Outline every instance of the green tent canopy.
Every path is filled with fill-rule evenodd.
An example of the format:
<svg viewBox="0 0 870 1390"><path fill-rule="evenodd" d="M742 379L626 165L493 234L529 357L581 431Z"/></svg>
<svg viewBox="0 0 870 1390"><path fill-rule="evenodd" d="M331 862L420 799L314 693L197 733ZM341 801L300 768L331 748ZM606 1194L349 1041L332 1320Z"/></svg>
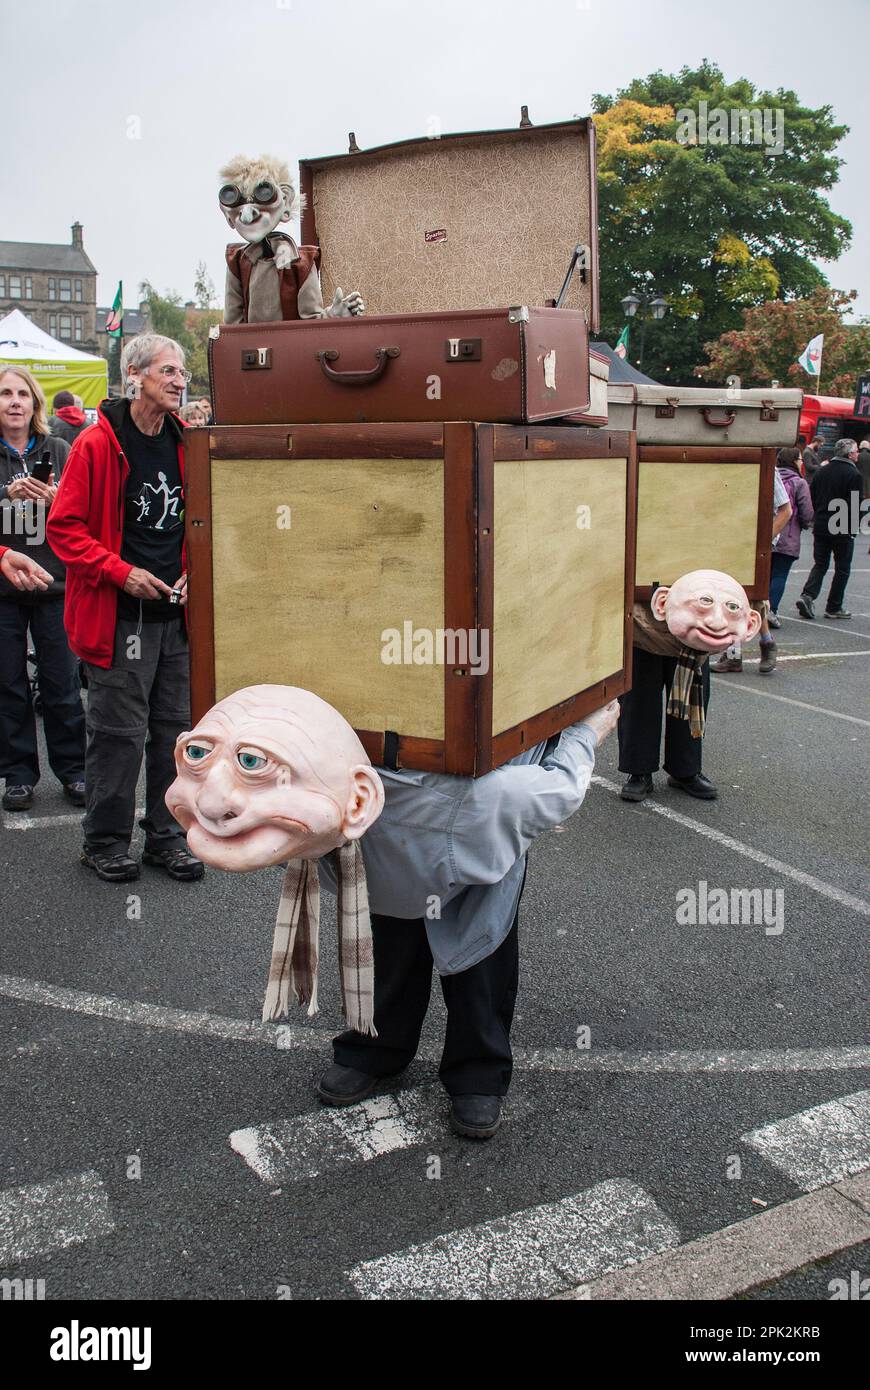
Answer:
<svg viewBox="0 0 870 1390"><path fill-rule="evenodd" d="M0 364L23 367L33 375L42 387L50 411L53 398L58 391L67 390L81 397L84 407L96 407L108 394L108 364L104 358L79 351L51 337L15 308L0 319Z"/></svg>

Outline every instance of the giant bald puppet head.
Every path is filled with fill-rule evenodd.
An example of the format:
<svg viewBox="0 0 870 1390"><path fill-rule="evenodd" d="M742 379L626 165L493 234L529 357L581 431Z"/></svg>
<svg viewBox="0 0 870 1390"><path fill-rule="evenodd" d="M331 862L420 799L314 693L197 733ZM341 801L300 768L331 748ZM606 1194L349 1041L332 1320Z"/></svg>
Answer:
<svg viewBox="0 0 870 1390"><path fill-rule="evenodd" d="M261 685L242 689L214 705L192 732L180 734L175 749L177 777L166 793L167 806L186 833L190 850L208 865L235 871L251 870L293 859L315 860L339 846L360 838L381 813L384 799L383 787L352 727L334 708L311 692L287 686Z"/></svg>
<svg viewBox="0 0 870 1390"><path fill-rule="evenodd" d="M665 622L672 635L684 645L698 651L709 653L723 651L733 643L748 640L757 634L761 625L761 616L752 609L744 589L730 575L714 570L696 570L680 577L671 586L659 586L652 595L651 606L654 618Z"/></svg>

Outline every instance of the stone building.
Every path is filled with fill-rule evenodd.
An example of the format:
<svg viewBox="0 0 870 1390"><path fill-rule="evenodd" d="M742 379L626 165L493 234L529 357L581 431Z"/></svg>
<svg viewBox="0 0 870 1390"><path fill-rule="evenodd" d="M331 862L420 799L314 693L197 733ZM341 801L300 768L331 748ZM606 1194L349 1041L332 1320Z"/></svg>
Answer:
<svg viewBox="0 0 870 1390"><path fill-rule="evenodd" d="M70 245L0 241L0 316L16 307L51 336L82 351L96 353L99 349L96 331L96 270L83 248L83 225L77 222L72 224Z"/></svg>

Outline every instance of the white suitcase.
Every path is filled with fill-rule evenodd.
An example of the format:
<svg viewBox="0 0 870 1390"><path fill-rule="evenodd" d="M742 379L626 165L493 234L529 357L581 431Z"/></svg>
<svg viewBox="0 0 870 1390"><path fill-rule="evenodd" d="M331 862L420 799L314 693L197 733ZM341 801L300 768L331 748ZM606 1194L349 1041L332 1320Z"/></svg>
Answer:
<svg viewBox="0 0 870 1390"><path fill-rule="evenodd" d="M676 444L688 446L741 446L784 447L796 444L803 393L799 388L744 388L688 387L615 383L608 386L608 426L612 429L636 430L639 444Z"/></svg>

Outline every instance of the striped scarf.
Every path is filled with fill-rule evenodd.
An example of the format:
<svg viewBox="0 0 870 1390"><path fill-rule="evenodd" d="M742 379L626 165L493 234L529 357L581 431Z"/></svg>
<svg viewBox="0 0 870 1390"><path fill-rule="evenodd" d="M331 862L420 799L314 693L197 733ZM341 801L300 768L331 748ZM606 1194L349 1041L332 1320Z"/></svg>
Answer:
<svg viewBox="0 0 870 1390"><path fill-rule="evenodd" d="M263 1022L287 1015L291 992L296 1002L308 1005L309 1018L317 1013L320 899L319 876L316 862L297 859L287 863L276 921L267 989L263 1009ZM347 843L338 850L338 885L337 906L342 1013L350 1029L377 1037L373 1022L374 971L373 946L364 863L359 840Z"/></svg>
<svg viewBox="0 0 870 1390"><path fill-rule="evenodd" d="M706 655L686 646L681 646L675 669L667 706L667 714L688 721L692 738L703 738L705 729L705 716L703 694L703 667Z"/></svg>

